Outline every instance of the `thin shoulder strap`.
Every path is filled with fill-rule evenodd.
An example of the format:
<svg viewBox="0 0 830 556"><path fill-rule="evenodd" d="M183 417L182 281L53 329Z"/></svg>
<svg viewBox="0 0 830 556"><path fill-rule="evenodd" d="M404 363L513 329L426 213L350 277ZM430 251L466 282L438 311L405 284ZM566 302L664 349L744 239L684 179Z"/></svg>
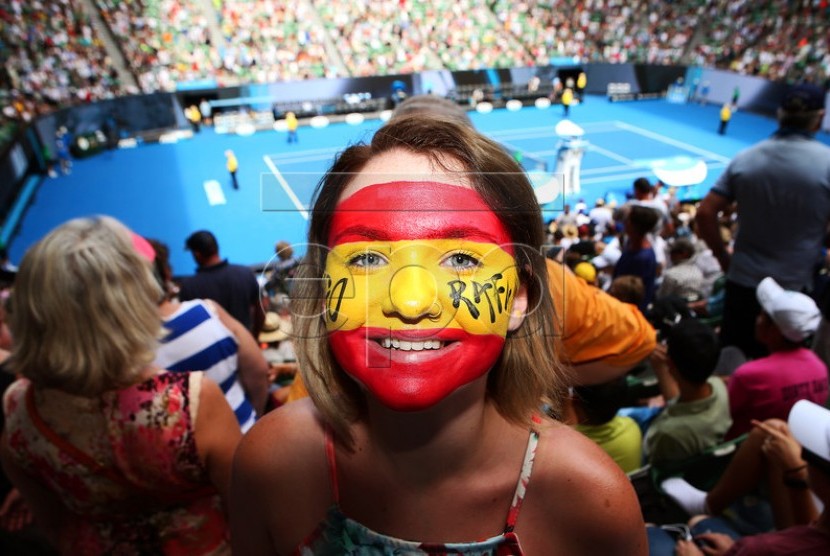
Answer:
<svg viewBox="0 0 830 556"><path fill-rule="evenodd" d="M327 464L329 473L330 484L333 500L335 504L339 504L339 488L337 474L334 441L332 432L329 426L325 424L324 428L325 448Z"/></svg>
<svg viewBox="0 0 830 556"><path fill-rule="evenodd" d="M526 492L531 475L537 447L539 439L539 433L535 430L531 430L523 463L518 483L514 495L512 503L507 516L504 533L509 533L514 530Z"/></svg>

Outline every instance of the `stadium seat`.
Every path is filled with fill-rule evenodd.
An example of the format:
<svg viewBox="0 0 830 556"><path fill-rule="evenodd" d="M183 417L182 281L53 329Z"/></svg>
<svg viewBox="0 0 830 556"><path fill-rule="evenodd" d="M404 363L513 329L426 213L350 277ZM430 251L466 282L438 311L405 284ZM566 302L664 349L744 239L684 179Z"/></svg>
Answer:
<svg viewBox="0 0 830 556"><path fill-rule="evenodd" d="M680 477L699 489L708 491L714 486L728 465L737 449L747 438L749 434L744 434L736 438L722 443L708 449L700 454L679 462L651 467L651 476L654 483L657 487L665 480L671 477Z"/></svg>

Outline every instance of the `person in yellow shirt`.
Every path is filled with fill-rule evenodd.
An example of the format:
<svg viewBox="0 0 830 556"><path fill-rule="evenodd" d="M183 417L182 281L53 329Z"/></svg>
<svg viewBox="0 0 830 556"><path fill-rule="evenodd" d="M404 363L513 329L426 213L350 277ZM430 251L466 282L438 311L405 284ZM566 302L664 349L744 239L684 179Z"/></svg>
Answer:
<svg viewBox="0 0 830 556"><path fill-rule="evenodd" d="M584 71L579 73L576 83L577 97L581 103L584 101L584 97L585 89L587 85L587 76Z"/></svg>
<svg viewBox="0 0 830 556"><path fill-rule="evenodd" d="M574 93L572 88L566 87L563 92L561 98L561 102L563 107L564 117L568 118L571 104L573 103L574 97Z"/></svg>
<svg viewBox="0 0 830 556"><path fill-rule="evenodd" d="M233 151L231 150L225 150L226 162L226 167L231 176L233 188L238 191L239 187L236 174L238 169L238 161Z"/></svg>
<svg viewBox="0 0 830 556"><path fill-rule="evenodd" d="M201 113L199 109L195 104L185 109L185 115L192 127L194 133L200 132L201 123L202 119Z"/></svg>
<svg viewBox="0 0 830 556"><path fill-rule="evenodd" d="M298 124L298 120L294 112L289 111L286 115L285 120L288 133L287 143L294 143L298 142L297 132Z"/></svg>
<svg viewBox="0 0 830 556"><path fill-rule="evenodd" d="M731 119L732 115L732 109L729 103L725 103L720 112L720 124L718 132L720 135L724 135L728 124Z"/></svg>

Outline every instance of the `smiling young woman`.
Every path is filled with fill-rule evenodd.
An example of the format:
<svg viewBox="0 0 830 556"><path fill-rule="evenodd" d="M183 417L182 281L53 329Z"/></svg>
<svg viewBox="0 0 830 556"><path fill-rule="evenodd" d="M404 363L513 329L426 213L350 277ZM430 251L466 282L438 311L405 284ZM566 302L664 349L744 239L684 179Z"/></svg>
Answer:
<svg viewBox="0 0 830 556"><path fill-rule="evenodd" d="M634 492L619 468L591 441L542 415L543 404L558 410L564 374L553 350L553 307L546 284L542 223L533 190L520 168L500 146L465 126L421 114L392 121L377 133L370 144L346 148L320 184L313 207L307 256L299 272L293 307L298 359L311 399L291 404L265 417L246 435L236 455L232 488L232 537L235 551L244 554L438 553L491 554L645 554L644 528Z"/></svg>

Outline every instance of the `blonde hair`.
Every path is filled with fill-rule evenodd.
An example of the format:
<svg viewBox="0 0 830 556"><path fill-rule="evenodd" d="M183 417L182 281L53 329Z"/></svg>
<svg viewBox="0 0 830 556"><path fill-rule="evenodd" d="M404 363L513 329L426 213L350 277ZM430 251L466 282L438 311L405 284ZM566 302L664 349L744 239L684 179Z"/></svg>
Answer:
<svg viewBox="0 0 830 556"><path fill-rule="evenodd" d="M499 218L510 234L522 283L527 288L529 311L522 325L508 336L502 354L488 376L488 395L502 415L509 420L529 425L531 417L546 402L557 413L561 401L564 371L554 352L554 308L547 284L546 263L540 251L544 238L543 222L532 186L516 162L500 145L453 119L419 114L395 119L376 132L370 144L352 146L340 154L317 188L309 226L309 246L305 259L298 269L297 287L292 298L294 317L295 346L302 375L310 395L325 420L346 443L350 442L349 424L363 415L365 400L362 390L338 365L329 348L324 321L320 312L326 295L323 279L331 218L343 190L370 159L387 152L400 149L425 155L438 165L454 159L470 172L473 187Z"/></svg>
<svg viewBox="0 0 830 556"><path fill-rule="evenodd" d="M111 217L72 219L52 231L27 252L21 263L11 301L10 324L15 339L10 364L11 368L42 387L59 389L76 395L93 396L108 390L122 388L136 382L142 371L153 359L162 325L156 303L160 297L161 290L148 264L133 247L129 229Z"/></svg>

